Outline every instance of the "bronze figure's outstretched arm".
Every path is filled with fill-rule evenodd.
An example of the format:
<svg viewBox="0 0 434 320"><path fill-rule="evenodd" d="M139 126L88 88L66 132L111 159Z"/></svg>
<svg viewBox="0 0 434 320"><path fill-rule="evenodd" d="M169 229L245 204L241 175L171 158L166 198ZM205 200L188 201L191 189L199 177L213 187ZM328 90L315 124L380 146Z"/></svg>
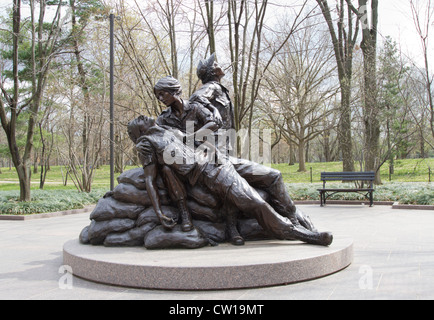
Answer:
<svg viewBox="0 0 434 320"><path fill-rule="evenodd" d="M172 218L165 216L161 208L161 204L159 195L157 190L158 190L156 185L157 167L155 164L150 164L144 168L145 174L145 179L146 189L151 200L154 209L161 223L165 228L172 229L175 227L176 223Z"/></svg>

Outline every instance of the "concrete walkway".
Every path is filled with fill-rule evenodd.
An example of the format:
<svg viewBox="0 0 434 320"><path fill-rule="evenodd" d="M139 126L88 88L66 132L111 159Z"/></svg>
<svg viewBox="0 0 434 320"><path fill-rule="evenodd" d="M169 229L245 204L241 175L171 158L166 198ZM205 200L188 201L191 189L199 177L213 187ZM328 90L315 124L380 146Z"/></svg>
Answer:
<svg viewBox="0 0 434 320"><path fill-rule="evenodd" d="M65 242L77 238L80 232L89 222L89 213L24 221L0 221L0 299L90 299L116 299L191 300L195 299L208 300L220 299L241 300L288 300L293 299L328 300L353 299L357 300L370 299L389 299L393 300L434 299L434 211L404 210L392 210L390 206L377 206L373 208L366 206L330 205L322 209L317 205L306 205L299 208L309 215L318 229L352 237L354 241L354 261L349 267L338 273L316 280L285 286L265 288L224 291L189 292L142 290L102 285L71 276L64 271L68 269L63 265L62 249Z"/></svg>

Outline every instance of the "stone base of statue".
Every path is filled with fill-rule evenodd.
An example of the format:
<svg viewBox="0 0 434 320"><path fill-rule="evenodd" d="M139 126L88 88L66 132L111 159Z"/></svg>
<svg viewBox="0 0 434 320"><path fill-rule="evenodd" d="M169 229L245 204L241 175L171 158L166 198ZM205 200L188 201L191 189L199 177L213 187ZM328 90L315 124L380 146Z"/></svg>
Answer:
<svg viewBox="0 0 434 320"><path fill-rule="evenodd" d="M82 245L78 239L65 243L63 255L64 259L63 263L71 267L74 276L100 283L128 287L150 289L179 290L214 290L252 288L291 284L297 282L315 279L335 273L349 266L353 259L353 242L351 238L335 236L333 245L329 247L314 246L295 241L264 240L248 242L242 247L236 247L230 244L223 244L213 247L209 246L194 250L183 249L147 250L142 247L123 248Z"/></svg>

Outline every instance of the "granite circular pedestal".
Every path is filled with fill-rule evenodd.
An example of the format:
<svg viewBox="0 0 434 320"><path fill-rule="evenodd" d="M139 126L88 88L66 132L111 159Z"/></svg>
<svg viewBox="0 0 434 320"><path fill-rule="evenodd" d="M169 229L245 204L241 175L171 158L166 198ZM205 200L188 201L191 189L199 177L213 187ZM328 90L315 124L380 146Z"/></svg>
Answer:
<svg viewBox="0 0 434 320"><path fill-rule="evenodd" d="M273 240L252 242L246 242L245 246L238 247L227 244L222 244L216 247L208 247L192 250L175 249L171 250L149 250L140 247L128 248L114 248L79 244L79 240L72 240L64 244L63 256L64 264L71 267L73 275L99 283L136 288L176 290L212 290L262 287L289 284L314 279L332 274L346 268L353 260L353 242L351 238L335 236L333 244L329 247L324 247L306 244L296 241L277 241Z"/></svg>

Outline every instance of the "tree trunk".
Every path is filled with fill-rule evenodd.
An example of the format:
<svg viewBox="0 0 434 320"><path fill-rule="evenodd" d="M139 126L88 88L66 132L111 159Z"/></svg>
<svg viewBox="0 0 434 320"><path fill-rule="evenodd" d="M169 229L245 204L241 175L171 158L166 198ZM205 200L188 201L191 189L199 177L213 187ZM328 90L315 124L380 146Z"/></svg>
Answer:
<svg viewBox="0 0 434 320"><path fill-rule="evenodd" d="M295 152L295 148L294 143L291 142L289 145L289 156L288 165L291 166L295 164L296 160Z"/></svg>
<svg viewBox="0 0 434 320"><path fill-rule="evenodd" d="M364 115L365 137L364 147L365 151L365 170L377 172L375 184L381 184L380 170L379 165L380 165L379 154L380 135L379 110L377 100L378 93L377 88L377 72L376 68L377 50L377 36L378 14L378 0L371 0L372 17L371 21L372 27L366 26L363 27L363 40L361 44L361 48L363 52L364 60ZM367 0L359 0L359 6L366 9Z"/></svg>
<svg viewBox="0 0 434 320"><path fill-rule="evenodd" d="M31 200L31 170L30 165L23 164L23 165L18 168L17 167L18 178L19 176L20 192L20 201L30 202Z"/></svg>
<svg viewBox="0 0 434 320"><path fill-rule="evenodd" d="M87 84L87 78L81 57L78 38L82 31L78 32L79 25L77 25L76 14L75 0L70 0L70 4L72 11L72 25L74 33L73 43L74 53L77 64L77 69L79 76L79 86L83 94L84 101L83 102L83 113L82 148L83 159L82 172L82 184L85 192L90 192L92 179L91 174L92 170L90 166L92 162L90 158L90 134L91 124L90 114L88 111L90 107L90 97L89 88Z"/></svg>
<svg viewBox="0 0 434 320"><path fill-rule="evenodd" d="M166 8L165 12L168 25L168 29L171 49L172 74L173 78L178 78L178 56L176 38L175 18L176 14L175 6L173 0L167 0L166 4Z"/></svg>
<svg viewBox="0 0 434 320"><path fill-rule="evenodd" d="M323 142L324 152L325 162L330 162L331 160L331 156L330 139L330 129L327 129L324 133L324 137Z"/></svg>
<svg viewBox="0 0 434 320"><path fill-rule="evenodd" d="M338 140L340 149L342 153L343 171L349 172L353 172L355 170L354 166L353 145L352 139L351 116L351 109L350 105L351 93L351 77L344 76L341 82L341 95L340 116L340 120L338 128Z"/></svg>
<svg viewBox="0 0 434 320"><path fill-rule="evenodd" d="M332 41L338 68L338 72L341 92L340 121L338 127L338 136L339 146L342 153L343 167L343 171L354 171L354 162L352 136L351 121L351 88L353 52L357 38L359 29L359 18L356 14L357 20L355 26L355 30L352 29L354 25L350 10L345 10L344 5L344 0L339 0L340 4L337 6L338 12L338 32L335 31L334 20L331 15L331 11L326 0L316 0L321 9L328 26ZM347 22L344 21L346 11L348 12ZM346 24L348 30L344 30Z"/></svg>
<svg viewBox="0 0 434 320"><path fill-rule="evenodd" d="M210 53L211 54L216 53L215 33L214 32L214 0L205 0L206 11L207 15L207 32L209 41Z"/></svg>
<svg viewBox="0 0 434 320"><path fill-rule="evenodd" d="M306 172L305 157L305 143L304 139L302 140L300 140L298 146L299 165L298 173L299 172Z"/></svg>
<svg viewBox="0 0 434 320"><path fill-rule="evenodd" d="M115 170L114 172L119 174L123 173L124 163L124 155L120 147L119 147L114 151L116 151L115 156ZM116 146L120 146L122 145L121 140L122 139L120 134L116 134L115 139L115 144Z"/></svg>
<svg viewBox="0 0 434 320"><path fill-rule="evenodd" d="M8 128L8 142L14 164L18 175L20 187L20 201L27 202L31 201L31 191L30 187L31 179L31 171L29 159L21 158L16 140L16 129L17 113L19 93L19 76L18 72L19 66L18 52L19 48L19 39L21 23L21 0L14 0L13 21L13 62L14 94L13 94L11 118Z"/></svg>
<svg viewBox="0 0 434 320"><path fill-rule="evenodd" d="M422 127L419 128L420 142L420 157L424 159L428 156L426 156L425 147L425 140L424 136L423 129Z"/></svg>

